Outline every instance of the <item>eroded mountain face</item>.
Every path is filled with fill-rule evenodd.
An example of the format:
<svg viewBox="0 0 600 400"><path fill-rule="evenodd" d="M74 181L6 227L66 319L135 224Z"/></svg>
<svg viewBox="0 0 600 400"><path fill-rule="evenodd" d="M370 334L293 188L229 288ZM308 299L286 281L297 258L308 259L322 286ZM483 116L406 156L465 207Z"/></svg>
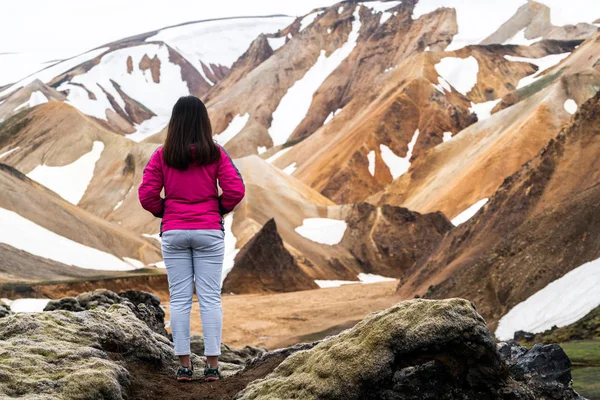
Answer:
<svg viewBox="0 0 600 400"><path fill-rule="evenodd" d="M471 299L478 305L478 309L494 328L499 318L513 307L572 270L588 262L600 258L600 249L597 239L600 235L600 94L583 105L571 124L545 146L541 152L506 180L486 205L476 216L447 235L429 257L416 265L400 283L398 290L406 295L421 294L429 298L464 297Z"/></svg>

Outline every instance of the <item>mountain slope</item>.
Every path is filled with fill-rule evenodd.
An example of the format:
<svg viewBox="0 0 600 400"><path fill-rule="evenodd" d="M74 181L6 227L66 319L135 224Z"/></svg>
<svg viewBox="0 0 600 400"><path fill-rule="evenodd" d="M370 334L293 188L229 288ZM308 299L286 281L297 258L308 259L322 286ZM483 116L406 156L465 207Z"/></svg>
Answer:
<svg viewBox="0 0 600 400"><path fill-rule="evenodd" d="M471 126L447 142L434 148L415 162L407 173L369 200L378 204L395 204L421 212L441 211L452 219L475 203L492 195L506 177L517 171L521 165L533 157L567 123L578 106L594 95L600 86L600 71L592 67L599 57L597 51L599 43L596 36L589 39L569 56L533 83L517 91L520 95L518 101L487 119ZM573 103L574 111L564 105Z"/></svg>
<svg viewBox="0 0 600 400"><path fill-rule="evenodd" d="M600 220L600 156L600 93L584 105L568 128L548 143L540 153L513 175L506 179L487 205L473 218L449 234L428 259L418 264L411 272L411 276L398 287L398 292L408 297L420 293L430 298L462 296L473 300L493 327L501 316L517 304L571 270L600 257Z"/></svg>
<svg viewBox="0 0 600 400"><path fill-rule="evenodd" d="M0 198L0 219L3 223L0 242L4 243L1 250L3 262L0 271L0 280L29 279L50 279L99 275L107 275L104 271L119 270L132 270L136 267L157 262L161 259L159 249L150 241L144 239L118 226L92 215L69 203L44 187L31 180L13 168L0 163L0 182L3 188ZM86 271L80 268L90 269L96 271Z"/></svg>

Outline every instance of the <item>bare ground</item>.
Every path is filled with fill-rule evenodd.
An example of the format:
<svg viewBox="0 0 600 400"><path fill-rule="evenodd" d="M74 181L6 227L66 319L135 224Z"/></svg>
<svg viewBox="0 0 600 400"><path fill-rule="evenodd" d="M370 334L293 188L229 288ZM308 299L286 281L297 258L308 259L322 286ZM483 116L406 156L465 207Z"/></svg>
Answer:
<svg viewBox="0 0 600 400"><path fill-rule="evenodd" d="M403 300L395 291L398 281L364 285L349 285L340 287L279 294L259 295L223 295L224 319L223 342L235 347L250 345L261 345L271 349L289 346L301 342L312 341L340 331L351 326L369 313L387 308ZM195 303L192 310L192 332L201 335L201 323L199 313L199 305ZM169 305L165 302L166 321L169 317Z"/></svg>

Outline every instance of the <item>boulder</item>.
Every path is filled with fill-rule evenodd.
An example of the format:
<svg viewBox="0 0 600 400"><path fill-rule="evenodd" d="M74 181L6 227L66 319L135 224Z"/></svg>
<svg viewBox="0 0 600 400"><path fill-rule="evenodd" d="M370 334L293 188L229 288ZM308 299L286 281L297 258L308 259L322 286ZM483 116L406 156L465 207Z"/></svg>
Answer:
<svg viewBox="0 0 600 400"><path fill-rule="evenodd" d="M404 302L384 311L371 314L353 328L319 343L311 349L294 353L286 359L265 378L253 382L237 395L236 399L276 399L291 398L314 399L449 399L525 399L530 400L547 398L546 383L553 385L552 399L580 399L571 387L570 376L564 371L565 363L554 364L552 360L562 359L555 349L527 352L519 348L514 360L501 354L483 319L469 301L458 299L435 301L418 299ZM534 384L536 374L547 376L547 382L542 385Z"/></svg>
<svg viewBox="0 0 600 400"><path fill-rule="evenodd" d="M63 310L77 312L88 310L106 310L115 304L122 304L130 308L137 318L145 322L153 331L162 335L168 337L164 322L165 312L160 306L160 299L155 295L150 293L138 291L128 291L118 294L106 289L100 289L90 292L83 293L74 298L69 297L58 300L50 301L43 310L48 311Z"/></svg>
<svg viewBox="0 0 600 400"><path fill-rule="evenodd" d="M266 348L259 346L246 346L242 349L235 349L230 347L225 344L221 344L221 355L219 358L220 361L238 365L244 365L247 361L263 355L266 351ZM198 335L193 335L190 340L192 354L193 353L199 356L204 356L204 340L202 336Z"/></svg>
<svg viewBox="0 0 600 400"><path fill-rule="evenodd" d="M553 393L561 393L562 388L569 387L572 379L571 374L571 361L561 347L557 344L547 345L536 344L531 349L513 344L504 343L499 346L499 352L509 367L512 378L524 383L530 388L534 388L539 398L553 398Z"/></svg>
<svg viewBox="0 0 600 400"><path fill-rule="evenodd" d="M173 375L178 364L171 343L164 336L152 331L144 322L138 319L127 305L115 304L104 311L94 310L80 312L60 311L27 314L21 313L0 320L0 398L53 399L128 399L135 371L144 367L151 368L157 375ZM240 367L222 364L223 370L230 374ZM196 365L203 364L198 357L192 357Z"/></svg>

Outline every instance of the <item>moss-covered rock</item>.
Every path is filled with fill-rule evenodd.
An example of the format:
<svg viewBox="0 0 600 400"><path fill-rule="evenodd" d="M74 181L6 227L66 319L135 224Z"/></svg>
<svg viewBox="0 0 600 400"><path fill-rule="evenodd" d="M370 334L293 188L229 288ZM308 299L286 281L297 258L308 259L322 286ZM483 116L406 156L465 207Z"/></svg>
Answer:
<svg viewBox="0 0 600 400"><path fill-rule="evenodd" d="M167 338L153 331L142 321L136 317L128 306L116 304L104 311L96 310L79 312L57 311L29 314L21 313L0 319L0 398L19 397L30 399L125 399L129 397L132 379L129 369L131 365L147 365L156 370L156 374L174 374L178 364L170 342ZM238 366L223 364L223 370L231 373L238 370ZM195 365L202 365L200 357L194 357Z"/></svg>
<svg viewBox="0 0 600 400"><path fill-rule="evenodd" d="M166 337L168 337L164 321L165 314L160 305L160 300L155 294L139 291L127 291L118 294L109 290L103 289L100 289L80 294L76 297L68 297L57 300L50 301L46 306L44 311L49 311L64 310L77 312L87 310L106 310L115 304L120 304L125 305L130 308L137 318L143 321L154 331Z"/></svg>
<svg viewBox="0 0 600 400"><path fill-rule="evenodd" d="M414 300L401 303L387 310L369 315L355 327L318 344L312 349L295 353L284 361L264 379L253 382L236 397L239 399L429 399L530 399L547 398L529 387L528 377L517 379L511 375L508 366L499 353L495 342L483 320L469 301L458 299L440 301ZM554 399L578 399L578 395L567 385L556 381Z"/></svg>

